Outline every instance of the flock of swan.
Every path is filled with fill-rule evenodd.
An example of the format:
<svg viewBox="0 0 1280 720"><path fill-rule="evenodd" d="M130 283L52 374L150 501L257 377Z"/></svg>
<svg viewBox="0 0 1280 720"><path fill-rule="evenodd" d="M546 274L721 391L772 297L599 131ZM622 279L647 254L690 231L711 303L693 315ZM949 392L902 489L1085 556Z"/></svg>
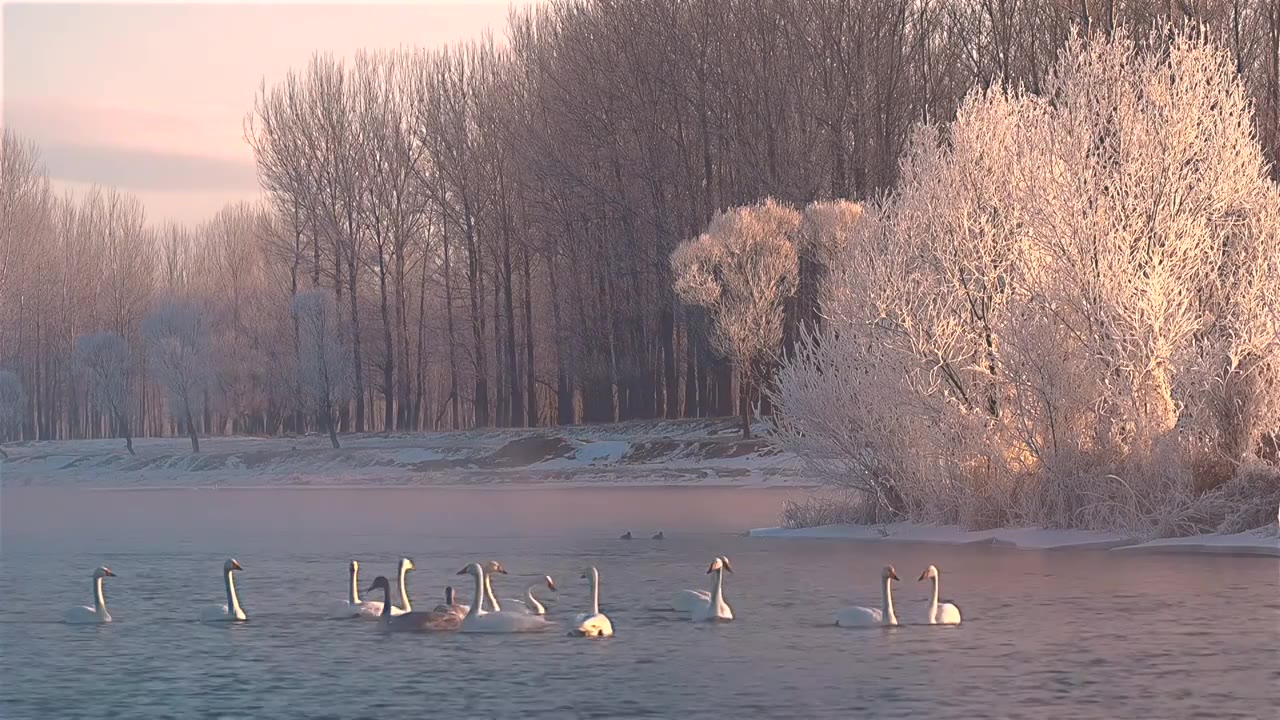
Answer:
<svg viewBox="0 0 1280 720"><path fill-rule="evenodd" d="M500 633L534 632L552 629L557 625L546 618L546 609L532 593L543 588L558 591L552 578L548 575L526 588L523 598L502 601L517 609L504 610L492 590L492 576L508 573L500 562L470 563L456 573L470 576L475 587L471 605L456 603L452 586L445 588L444 602L429 610L414 610L407 589L407 573L415 569L410 558L401 558L398 567L399 605L393 604L391 583L386 576L377 576L365 593L382 590L382 601L360 599L358 561L350 560L348 598L335 603L328 614L334 618L374 618L388 631ZM714 558L705 574L714 575L709 590L680 590L671 599L671 609L687 614L694 622L734 620L734 613L724 597L724 572L734 573L728 557L721 556ZM882 605L878 608L855 606L840 609L835 616L836 626L899 626L892 599L892 582L899 580L893 566L884 566L881 575ZM593 565L582 572L581 578L590 582L590 609L573 617L568 634L579 637L607 637L613 634L612 621L599 609L600 574ZM248 619L240 604L234 581L234 573L243 569L235 558L225 560L222 572L227 602L200 609L199 619L204 622L242 622ZM939 602L939 571L931 564L920 574L918 581L931 581L930 600L921 619L922 624L952 625L961 623L960 609L951 602ZM116 576L108 567L99 567L93 572L94 606L73 607L64 615L67 623L111 623L103 593L103 579Z"/></svg>

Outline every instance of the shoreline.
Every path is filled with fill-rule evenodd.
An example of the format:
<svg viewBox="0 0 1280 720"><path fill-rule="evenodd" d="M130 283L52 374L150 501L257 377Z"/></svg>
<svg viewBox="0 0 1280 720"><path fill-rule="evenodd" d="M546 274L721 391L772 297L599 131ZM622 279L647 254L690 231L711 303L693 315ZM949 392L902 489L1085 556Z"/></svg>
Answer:
<svg viewBox="0 0 1280 720"><path fill-rule="evenodd" d="M859 542L885 542L928 543L954 545L987 545L1034 551L1086 550L1129 553L1162 553L1207 554L1280 558L1280 537L1273 526L1231 535L1212 534L1175 538L1166 538L1147 541L1121 533L1083 530L1058 530L1039 528L1004 528L980 531L968 531L956 526L942 526L908 522L899 522L879 526L833 525L794 529L776 527L751 529L746 533L751 537L787 539L835 539Z"/></svg>

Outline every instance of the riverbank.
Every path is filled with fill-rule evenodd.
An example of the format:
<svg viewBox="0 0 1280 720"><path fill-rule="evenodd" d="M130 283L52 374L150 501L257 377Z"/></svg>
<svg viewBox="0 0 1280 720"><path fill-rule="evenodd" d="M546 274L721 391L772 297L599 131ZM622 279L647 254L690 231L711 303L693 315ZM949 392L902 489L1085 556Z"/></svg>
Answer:
<svg viewBox="0 0 1280 720"><path fill-rule="evenodd" d="M200 453L192 453L186 438L142 438L134 441L136 455L128 455L121 440L50 441L6 444L9 460L0 459L0 486L77 487L87 488L326 487L511 486L550 487L611 486L685 486L814 487L819 484L798 458L759 439L742 440L734 419L647 421L575 427L341 435L341 449L333 449L324 435L270 437L202 437Z"/></svg>
<svg viewBox="0 0 1280 720"><path fill-rule="evenodd" d="M953 545L997 545L1023 550L1093 550L1132 553L1148 552L1203 553L1280 557L1280 532L1275 525L1243 533L1224 535L1213 534L1187 537L1146 540L1118 533L1077 530L1058 530L1039 528L1016 528L970 531L954 526L940 526L906 522L873 526L851 525L831 525L796 529L775 527L752 529L748 534L752 537L777 538L815 538L838 539L866 542L934 543Z"/></svg>

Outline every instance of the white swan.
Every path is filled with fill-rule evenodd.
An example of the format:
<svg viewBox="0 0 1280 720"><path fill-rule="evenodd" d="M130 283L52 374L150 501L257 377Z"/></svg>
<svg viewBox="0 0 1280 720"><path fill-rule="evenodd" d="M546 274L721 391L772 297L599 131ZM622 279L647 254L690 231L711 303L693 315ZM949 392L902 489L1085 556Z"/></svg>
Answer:
<svg viewBox="0 0 1280 720"><path fill-rule="evenodd" d="M101 623L111 622L112 618L106 607L103 592L103 577L115 577L114 573L108 568L104 566L95 569L92 576L94 588L94 607L82 606L70 608L64 615L64 622L78 624Z"/></svg>
<svg viewBox="0 0 1280 720"><path fill-rule="evenodd" d="M533 595L534 590L544 586L554 592L558 592L553 580L550 576L544 576L540 582L531 585L527 588L523 599L510 599L506 601L518 605L528 614L542 616L546 614L545 608Z"/></svg>
<svg viewBox="0 0 1280 720"><path fill-rule="evenodd" d="M568 633L572 636L589 637L605 637L613 635L613 628L610 619L599 611L599 574L596 568L592 566L582 574L582 578L590 581L592 599L590 612L579 614L575 619L574 628Z"/></svg>
<svg viewBox="0 0 1280 720"><path fill-rule="evenodd" d="M691 613L691 619L696 622L711 621L730 621L734 619L732 610L723 598L723 576L725 571L732 573L732 568L727 558L722 556L715 559L708 569L707 574L714 573L715 577L710 596L706 604L695 607Z"/></svg>
<svg viewBox="0 0 1280 720"><path fill-rule="evenodd" d="M487 602L492 611L501 611L501 607L492 589L491 578L492 574L508 574L507 570L497 560L489 560L481 566L485 573L484 582L484 595L480 606L479 615L488 612L485 608L485 602ZM460 605L464 613L469 613L472 606L465 604Z"/></svg>
<svg viewBox="0 0 1280 720"><path fill-rule="evenodd" d="M952 625L961 623L961 614L959 608L951 602L939 603L939 572L935 565L930 565L922 572L917 582L930 579L932 583L930 600L926 613L926 624L947 624Z"/></svg>
<svg viewBox="0 0 1280 720"><path fill-rule="evenodd" d="M223 568L224 583L227 600L226 605L214 605L203 608L200 613L200 619L205 622L221 622L244 621L248 619L240 606L236 592L232 572L242 570L239 562L232 558L225 561Z"/></svg>
<svg viewBox="0 0 1280 720"><path fill-rule="evenodd" d="M408 572L416 569L410 558L401 558L398 565L398 572L399 590L401 601L401 605L397 607L393 605L391 609L391 615L396 616L412 612L412 607L407 588L407 581L406 577Z"/></svg>
<svg viewBox="0 0 1280 720"><path fill-rule="evenodd" d="M367 592L371 593L378 589L384 590L383 612L379 617L379 623L382 628L389 631L431 632L456 630L461 626L462 617L454 612L427 611L410 611L395 616L392 612L393 608L390 595L391 591L390 583L385 576L377 576Z"/></svg>
<svg viewBox="0 0 1280 720"><path fill-rule="evenodd" d="M485 581L485 571L479 563L471 563L458 572L459 575L468 574L473 576L475 583L475 594L473 603L461 623L461 632L472 633L499 633L532 632L548 629L552 625L542 617L529 615L522 612L504 611L483 612L480 607L483 600Z"/></svg>
<svg viewBox="0 0 1280 720"><path fill-rule="evenodd" d="M711 607L713 595L717 588L721 587L723 570L733 571L727 557L721 556L714 560L707 573L717 572L717 575L713 582L711 591L695 590L687 589L678 591L672 598L671 605L674 610L692 614L699 613L706 614ZM704 617L700 619L732 619L732 612L721 596L720 603L723 607L725 615L714 615L710 618Z"/></svg>
<svg viewBox="0 0 1280 720"><path fill-rule="evenodd" d="M361 601L359 595L358 582L359 562L353 559L349 564L349 584L348 599L334 602L329 617L346 618L360 617L375 618L381 615L383 608L383 603L378 601Z"/></svg>
<svg viewBox="0 0 1280 720"><path fill-rule="evenodd" d="M839 626L871 626L875 625L896 626L898 623L893 607L891 591L891 582L899 579L892 566L885 566L882 571L882 608L871 608L859 606L843 608L837 612L835 624Z"/></svg>

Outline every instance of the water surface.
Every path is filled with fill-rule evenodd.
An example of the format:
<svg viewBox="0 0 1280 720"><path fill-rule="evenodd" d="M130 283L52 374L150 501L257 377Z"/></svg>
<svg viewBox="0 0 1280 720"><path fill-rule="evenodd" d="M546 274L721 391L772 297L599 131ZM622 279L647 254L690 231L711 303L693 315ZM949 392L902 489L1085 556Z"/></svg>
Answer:
<svg viewBox="0 0 1280 720"><path fill-rule="evenodd" d="M207 490L107 492L6 488L0 496L0 717L239 717L318 718L390 717L935 718L1275 718L1280 702L1280 604L1276 559L1023 551L1001 548L749 538L736 534L746 527L775 524L782 495L776 491L709 488L530 490ZM602 608L614 621L616 637L589 642L555 633L516 635L381 635L375 622L327 620L321 611L330 601L345 598L347 558L361 559L364 586L378 573L390 575L402 554L415 560L409 586L416 605L433 605L446 583L471 593L456 571L472 559L499 558L511 573L494 583L500 598L514 597L540 574L552 574L562 591L546 605L562 625L589 601L580 569L594 563L602 574ZM942 568L943 594L960 604L966 621L956 628L839 629L829 623L842 605L879 603L876 579L884 563L893 563L904 581L894 588L900 620L921 617L925 587L914 579L929 562ZM718 554L729 555L737 572L726 579L726 596L739 619L726 625L696 625L660 609L675 589L706 586L706 565ZM200 606L222 602L221 563L232 555L246 568L236 579L249 624L210 627L193 621ZM68 606L91 603L89 574L102 563L121 576L107 580L106 593L114 624L69 627L58 622ZM660 528L666 540L648 540Z"/></svg>

